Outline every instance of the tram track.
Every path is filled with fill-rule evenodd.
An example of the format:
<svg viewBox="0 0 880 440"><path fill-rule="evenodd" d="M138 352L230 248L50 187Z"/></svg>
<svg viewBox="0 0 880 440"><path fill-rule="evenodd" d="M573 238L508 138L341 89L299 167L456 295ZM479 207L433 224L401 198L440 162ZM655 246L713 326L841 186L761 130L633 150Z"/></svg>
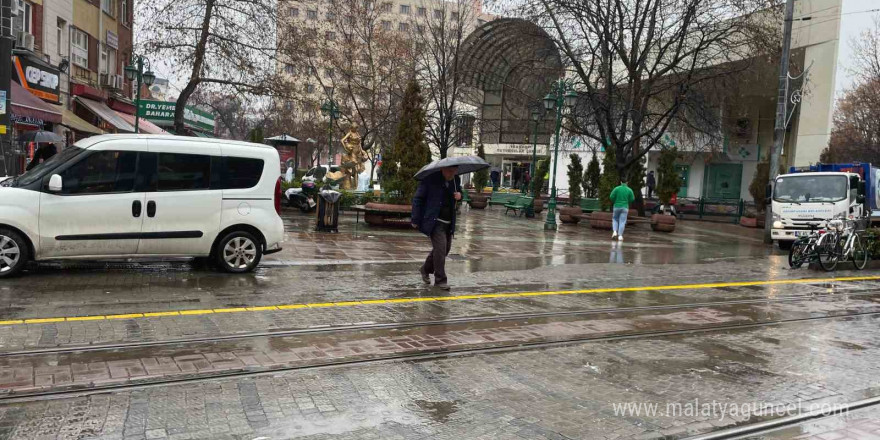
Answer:
<svg viewBox="0 0 880 440"><path fill-rule="evenodd" d="M0 359L12 357L54 354L79 353L190 344L230 341L266 337L300 336L341 332L384 330L400 330L430 326L494 322L548 318L557 318L609 314L623 314L635 312L694 309L708 307L743 305L787 303L814 300L880 296L880 289L845 292L785 296L773 298L759 298L643 306L592 308L588 309L467 316L428 320L317 326L303 328L269 331L249 332L221 335L148 341L126 342L52 347L0 352Z"/></svg>
<svg viewBox="0 0 880 440"><path fill-rule="evenodd" d="M871 311L775 320L737 324L713 325L683 329L661 330L595 336L575 337L549 341L545 340L530 341L494 346L451 348L430 348L401 353L395 353L353 358L329 359L309 364L260 367L247 367L193 374L178 374L157 379L130 380L120 383L79 385L38 391L9 394L0 396L0 405L26 402L45 399L59 399L114 392L129 391L163 386L191 384L217 380L264 376L299 371L314 371L335 368L371 365L389 362L434 360L455 357L504 353L569 346L585 343L618 341L634 339L682 336L714 332L733 331L799 323L880 316L880 311ZM436 325L447 325L445 321ZM266 337L280 336L272 334Z"/></svg>

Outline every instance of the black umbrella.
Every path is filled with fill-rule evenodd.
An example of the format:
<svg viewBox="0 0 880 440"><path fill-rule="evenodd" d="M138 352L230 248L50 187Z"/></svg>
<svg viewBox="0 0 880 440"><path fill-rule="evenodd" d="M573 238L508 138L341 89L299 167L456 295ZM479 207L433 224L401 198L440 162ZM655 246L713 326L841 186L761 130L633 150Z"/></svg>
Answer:
<svg viewBox="0 0 880 440"><path fill-rule="evenodd" d="M21 134L18 138L18 142L52 143L63 143L64 139L56 133L42 130L36 131L28 131Z"/></svg>
<svg viewBox="0 0 880 440"><path fill-rule="evenodd" d="M458 167L457 174L465 174L474 172L487 168L491 165L478 156L460 156L458 157L449 157L435 161L425 166L414 175L417 180L421 180L439 171L444 168L451 167Z"/></svg>

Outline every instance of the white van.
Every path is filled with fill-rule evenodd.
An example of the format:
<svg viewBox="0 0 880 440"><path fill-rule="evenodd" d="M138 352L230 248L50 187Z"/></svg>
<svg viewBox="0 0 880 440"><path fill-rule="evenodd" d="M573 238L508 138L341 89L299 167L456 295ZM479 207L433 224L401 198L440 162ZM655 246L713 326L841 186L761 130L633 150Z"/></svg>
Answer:
<svg viewBox="0 0 880 440"><path fill-rule="evenodd" d="M280 216L281 190L278 152L271 146L226 140L156 135L102 135L82 140L17 178L7 187L0 187L0 277L11 276L21 271L29 260L159 257L211 257L219 267L228 272L246 272L254 269L263 255L280 251L284 230Z"/></svg>

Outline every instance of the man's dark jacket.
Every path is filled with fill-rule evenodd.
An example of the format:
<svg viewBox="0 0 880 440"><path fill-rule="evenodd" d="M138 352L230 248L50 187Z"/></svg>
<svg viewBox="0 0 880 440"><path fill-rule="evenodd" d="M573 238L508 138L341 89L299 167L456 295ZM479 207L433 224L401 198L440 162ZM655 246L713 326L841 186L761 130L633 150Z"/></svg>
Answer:
<svg viewBox="0 0 880 440"><path fill-rule="evenodd" d="M443 177L442 172L438 172L433 174L421 181L412 202L412 224L417 225L419 231L426 235L430 236L436 224L444 200L450 200L453 194L457 189L456 181L450 181L447 188L446 181ZM456 214L455 206L452 206L452 215L450 227L450 231L454 233L456 222Z"/></svg>

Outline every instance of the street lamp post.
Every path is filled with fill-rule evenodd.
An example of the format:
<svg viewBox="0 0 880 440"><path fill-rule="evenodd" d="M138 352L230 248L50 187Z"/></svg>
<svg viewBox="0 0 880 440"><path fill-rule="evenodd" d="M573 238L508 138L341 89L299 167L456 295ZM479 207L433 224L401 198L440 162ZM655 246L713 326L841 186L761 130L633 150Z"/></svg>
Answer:
<svg viewBox="0 0 880 440"><path fill-rule="evenodd" d="M328 164L332 166L334 161L333 148L333 128L335 120L339 117L339 108L337 104L331 96L322 104L321 109L322 114L329 117L329 131Z"/></svg>
<svg viewBox="0 0 880 440"><path fill-rule="evenodd" d="M562 111L564 107L570 108L574 106L577 100L577 94L572 88L571 84L561 78L553 83L552 89L543 100L545 109L550 111L555 109L556 122L555 127L554 156L550 199L548 203L548 211L544 227L545 230L557 230L555 210L556 212L556 202L557 193L556 186L558 162L558 157L559 141L562 119Z"/></svg>
<svg viewBox="0 0 880 440"><path fill-rule="evenodd" d="M533 136L533 151L530 169L530 178L531 194L534 200L538 200L540 189L535 186L535 174L537 170L536 162L537 160L537 146L538 124L542 116L541 112L537 107L531 111L531 118L534 123ZM531 218L535 216L534 207L534 203L526 207L526 216Z"/></svg>
<svg viewBox="0 0 880 440"><path fill-rule="evenodd" d="M149 86L152 85L155 79L155 74L151 71L149 60L139 55L132 55L131 64L124 68L126 78L130 81L137 80L137 86L135 106L136 106L135 117L135 133L139 133L139 120L141 93L142 84ZM148 71L143 71L145 63Z"/></svg>

